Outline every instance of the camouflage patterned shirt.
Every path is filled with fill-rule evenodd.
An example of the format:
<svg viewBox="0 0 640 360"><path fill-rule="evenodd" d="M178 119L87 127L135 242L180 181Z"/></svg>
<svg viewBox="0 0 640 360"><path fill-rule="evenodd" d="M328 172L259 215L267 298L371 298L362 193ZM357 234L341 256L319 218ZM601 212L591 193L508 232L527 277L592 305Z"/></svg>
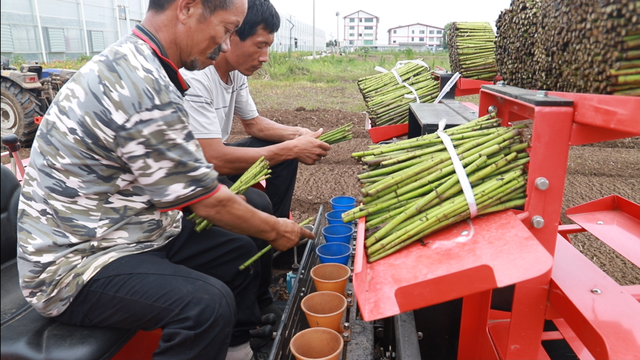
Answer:
<svg viewBox="0 0 640 360"><path fill-rule="evenodd" d="M105 265L122 256L152 250L165 244L180 232L182 213L179 209L214 194L218 190L217 174L206 160L188 125L188 116L183 106L183 94L188 88L173 64L167 60L161 45L145 28L138 26L131 35L125 37L92 59L63 87L48 110L38 131L24 181L18 216L18 266L22 291L27 301L45 316L56 316L64 311L85 283Z"/></svg>

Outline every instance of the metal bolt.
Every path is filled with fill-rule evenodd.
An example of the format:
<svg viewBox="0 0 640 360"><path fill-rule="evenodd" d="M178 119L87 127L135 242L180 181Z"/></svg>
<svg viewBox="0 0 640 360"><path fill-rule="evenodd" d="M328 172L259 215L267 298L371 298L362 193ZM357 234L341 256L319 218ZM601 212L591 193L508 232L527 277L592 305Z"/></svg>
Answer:
<svg viewBox="0 0 640 360"><path fill-rule="evenodd" d="M301 274L304 274L305 272L305 271L303 268L301 271Z"/></svg>
<svg viewBox="0 0 640 360"><path fill-rule="evenodd" d="M469 233L469 231L467 230L465 230L461 232L462 237L463 236L467 236Z"/></svg>
<svg viewBox="0 0 640 360"><path fill-rule="evenodd" d="M349 333L347 332L343 332L342 336L344 340L348 340L349 338Z"/></svg>
<svg viewBox="0 0 640 360"><path fill-rule="evenodd" d="M347 294L348 297L351 297L353 295L353 291L351 290L347 290L346 294Z"/></svg>
<svg viewBox="0 0 640 360"><path fill-rule="evenodd" d="M597 295L602 293L603 292L599 289L595 288L591 290L592 293Z"/></svg>
<svg viewBox="0 0 640 360"><path fill-rule="evenodd" d="M343 325L343 327L346 331L347 330L350 328L350 324L347 322L346 321Z"/></svg>
<svg viewBox="0 0 640 360"><path fill-rule="evenodd" d="M488 113L493 114L497 113L497 109L498 110L496 106L495 105L491 105L487 110Z"/></svg>
<svg viewBox="0 0 640 360"><path fill-rule="evenodd" d="M535 186L540 190L547 190L549 187L549 182L546 178L542 177L540 177L535 180Z"/></svg>
<svg viewBox="0 0 640 360"><path fill-rule="evenodd" d="M539 97L547 97L547 91L541 90L539 92L538 90L536 96Z"/></svg>
<svg viewBox="0 0 640 360"><path fill-rule="evenodd" d="M500 86L504 87L505 85L504 81L501 80L497 82L497 85Z"/></svg>
<svg viewBox="0 0 640 360"><path fill-rule="evenodd" d="M352 298L349 298L347 299L347 303L350 307L353 303L353 299Z"/></svg>
<svg viewBox="0 0 640 360"><path fill-rule="evenodd" d="M417 336L418 340L422 340L423 337L423 333L421 332L417 332Z"/></svg>
<svg viewBox="0 0 640 360"><path fill-rule="evenodd" d="M302 288L301 291L304 292L306 291L306 288Z"/></svg>
<svg viewBox="0 0 640 360"><path fill-rule="evenodd" d="M533 227L539 229L543 227L544 225L544 220L541 216L537 215L535 216L533 216L531 220L531 223Z"/></svg>
<svg viewBox="0 0 640 360"><path fill-rule="evenodd" d="M603 221L597 221L596 224L601 225L605 224L604 223Z"/></svg>

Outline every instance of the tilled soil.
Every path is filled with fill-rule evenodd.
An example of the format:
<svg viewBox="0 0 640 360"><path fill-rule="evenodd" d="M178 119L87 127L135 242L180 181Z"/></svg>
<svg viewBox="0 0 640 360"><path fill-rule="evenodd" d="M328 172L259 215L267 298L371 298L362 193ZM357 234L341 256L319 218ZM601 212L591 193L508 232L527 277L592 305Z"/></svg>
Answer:
<svg viewBox="0 0 640 360"><path fill-rule="evenodd" d="M294 126L304 126L314 130L322 127L327 131L349 122L354 122L354 139L333 145L329 155L320 162L312 166L300 165L292 207L292 213L295 220L299 221L316 215L321 205L327 212L330 208L330 200L333 196L342 195L359 196L359 186L356 175L361 171L361 165L350 156L353 152L365 150L372 143L365 127L366 114L332 109L320 109L308 110L300 107L294 110L263 109L260 114L283 124ZM640 137L622 140L572 147L570 151L561 221L566 224L571 222L564 214L567 208L578 205L610 195L616 194L640 204ZM587 234L575 234L570 237L577 248L621 285L640 284L640 270L596 238ZM245 135L239 124L235 124L230 141L237 140Z"/></svg>

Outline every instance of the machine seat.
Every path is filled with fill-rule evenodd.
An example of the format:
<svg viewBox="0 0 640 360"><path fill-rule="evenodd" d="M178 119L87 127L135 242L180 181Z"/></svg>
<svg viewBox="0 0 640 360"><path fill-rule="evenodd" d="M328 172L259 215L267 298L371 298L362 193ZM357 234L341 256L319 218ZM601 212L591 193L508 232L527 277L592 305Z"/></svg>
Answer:
<svg viewBox="0 0 640 360"><path fill-rule="evenodd" d="M136 330L124 329L79 327L62 324L53 319L44 317L26 302L20 290L16 262L17 232L17 209L20 191L20 185L12 172L6 166L1 166L1 223L2 227L1 240L2 255L1 274L1 359L6 360L76 360L110 359L135 335Z"/></svg>

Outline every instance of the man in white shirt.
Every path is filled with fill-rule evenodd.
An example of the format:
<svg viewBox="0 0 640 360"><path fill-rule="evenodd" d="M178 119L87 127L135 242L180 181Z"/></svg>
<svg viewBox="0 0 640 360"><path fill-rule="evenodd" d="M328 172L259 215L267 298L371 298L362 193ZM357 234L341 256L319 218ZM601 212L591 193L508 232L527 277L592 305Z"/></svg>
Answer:
<svg viewBox="0 0 640 360"><path fill-rule="evenodd" d="M219 179L222 183L234 181L263 155L269 161L272 173L266 184L266 195L255 189L249 189L245 195L249 204L261 210L272 213L278 217L288 217L296 179L298 162L311 166L327 155L331 146L317 139L323 130L312 131L306 128L285 126L259 115L248 89L247 78L268 61L268 50L280 25L279 15L269 0L249 0L246 18L231 37L229 51L221 52L214 65L200 71L189 71L181 69L182 74L191 87L185 98L185 107L189 113L190 127L194 135L198 139L206 158L220 175ZM262 274L259 292L259 304L262 310L272 303L268 288L271 280L271 255L264 255L260 265ZM234 143L225 143L231 131L234 115L239 117L248 137ZM292 261L291 253L280 254L278 261ZM269 244L257 239L258 251Z"/></svg>

